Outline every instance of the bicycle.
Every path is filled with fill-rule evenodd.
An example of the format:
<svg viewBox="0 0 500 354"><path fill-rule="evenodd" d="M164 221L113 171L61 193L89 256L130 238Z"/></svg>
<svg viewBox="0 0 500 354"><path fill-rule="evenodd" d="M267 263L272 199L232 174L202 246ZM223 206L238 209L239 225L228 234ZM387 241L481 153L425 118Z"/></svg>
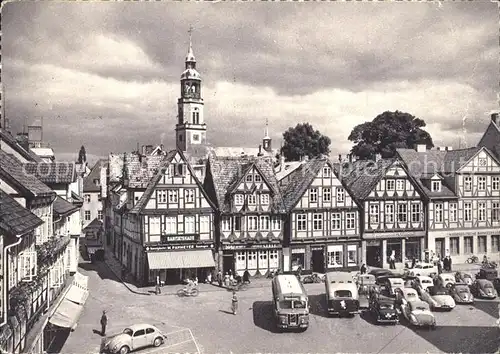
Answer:
<svg viewBox="0 0 500 354"><path fill-rule="evenodd" d="M177 295L180 297L195 297L199 295L199 290L195 287L189 289L186 287L181 289L180 288L177 292Z"/></svg>
<svg viewBox="0 0 500 354"><path fill-rule="evenodd" d="M302 282L306 284L315 283L319 283L324 282L326 276L321 277L317 274L316 273L309 275L305 276L302 280Z"/></svg>
<svg viewBox="0 0 500 354"><path fill-rule="evenodd" d="M479 262L479 258L477 256L473 255L467 259L466 262L466 263L470 264L474 263L478 263Z"/></svg>

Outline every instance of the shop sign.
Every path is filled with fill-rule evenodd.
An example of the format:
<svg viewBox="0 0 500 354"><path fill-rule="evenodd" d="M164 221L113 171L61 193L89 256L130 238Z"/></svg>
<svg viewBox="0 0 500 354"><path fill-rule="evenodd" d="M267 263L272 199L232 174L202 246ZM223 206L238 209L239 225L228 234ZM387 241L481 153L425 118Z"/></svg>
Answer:
<svg viewBox="0 0 500 354"><path fill-rule="evenodd" d="M209 249L213 248L213 245L209 244L182 244L178 245L170 245L154 246L150 246L146 248L147 252L152 250L156 251L165 250L177 250L198 249Z"/></svg>
<svg viewBox="0 0 500 354"><path fill-rule="evenodd" d="M198 241L200 235L196 234L187 234L185 235L163 235L162 238L162 243L179 242L191 242Z"/></svg>
<svg viewBox="0 0 500 354"><path fill-rule="evenodd" d="M311 246L311 251L315 251L322 250L320 251L324 250L324 246Z"/></svg>
<svg viewBox="0 0 500 354"><path fill-rule="evenodd" d="M407 232L394 232L372 233L365 233L363 236L364 239L376 239L397 238L418 237L425 237L425 231L409 231Z"/></svg>
<svg viewBox="0 0 500 354"><path fill-rule="evenodd" d="M305 253L305 248L296 248L292 249L292 254L301 254Z"/></svg>
<svg viewBox="0 0 500 354"><path fill-rule="evenodd" d="M451 237L470 236L488 236L498 234L498 230L494 230L488 231L490 230L478 231L463 231L459 230L461 231L452 231L442 232L444 231L436 232L432 232L434 231L429 232L429 235L433 237L440 237L447 236Z"/></svg>
<svg viewBox="0 0 500 354"><path fill-rule="evenodd" d="M367 240L366 243L367 246L380 246L381 244L380 240Z"/></svg>
<svg viewBox="0 0 500 354"><path fill-rule="evenodd" d="M281 244L223 244L222 247L223 250L227 250L246 249L272 249L281 248Z"/></svg>

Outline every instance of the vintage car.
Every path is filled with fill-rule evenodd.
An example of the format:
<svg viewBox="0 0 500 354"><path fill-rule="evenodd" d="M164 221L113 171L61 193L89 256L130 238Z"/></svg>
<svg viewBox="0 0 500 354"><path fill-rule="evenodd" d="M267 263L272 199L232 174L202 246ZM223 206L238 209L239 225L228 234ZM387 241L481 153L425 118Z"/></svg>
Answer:
<svg viewBox="0 0 500 354"><path fill-rule="evenodd" d="M433 274L437 274L438 272L437 266L436 266L432 263L420 263L415 265L415 267L410 270L409 275L412 276L426 276L430 277Z"/></svg>
<svg viewBox="0 0 500 354"><path fill-rule="evenodd" d="M377 278L382 277L386 277L395 276L393 272L391 270L385 269L373 269L368 273L372 275L373 275Z"/></svg>
<svg viewBox="0 0 500 354"><path fill-rule="evenodd" d="M455 274L455 281L458 282L462 282L470 286L473 282L473 279L471 275L467 273L458 271Z"/></svg>
<svg viewBox="0 0 500 354"><path fill-rule="evenodd" d="M449 292L450 296L452 296L455 302L455 303L466 304L471 304L474 302L474 298L470 290L469 286L465 283L453 283L449 288Z"/></svg>
<svg viewBox="0 0 500 354"><path fill-rule="evenodd" d="M166 339L166 336L154 326L147 324L136 324L126 328L120 333L103 339L101 346L101 352L125 354L137 349L151 346L158 347L163 344Z"/></svg>
<svg viewBox="0 0 500 354"><path fill-rule="evenodd" d="M470 287L472 294L476 297L486 298L490 299L494 299L497 297L497 293L491 281L486 279L476 279Z"/></svg>
<svg viewBox="0 0 500 354"><path fill-rule="evenodd" d="M401 289L397 288L395 291L396 303L401 307L405 306L407 302L417 301L421 301L416 290L412 288L406 287Z"/></svg>
<svg viewBox="0 0 500 354"><path fill-rule="evenodd" d="M448 287L449 284L453 284L456 282L455 277L456 276L452 273L442 273L437 276L436 285L438 285L444 287Z"/></svg>
<svg viewBox="0 0 500 354"><path fill-rule="evenodd" d="M479 273L476 274L476 279L485 279L491 281L492 281L497 278L498 278L498 273L497 269L493 268L481 268L479 272Z"/></svg>
<svg viewBox="0 0 500 354"><path fill-rule="evenodd" d="M386 286L388 293L392 296L396 295L395 294L395 290L398 289L404 289L405 287L404 279L395 277L391 277L387 279L387 283Z"/></svg>
<svg viewBox="0 0 500 354"><path fill-rule="evenodd" d="M429 304L420 300L410 301L401 307L401 311L404 317L410 324L414 326L425 327L429 327L435 330L436 324L436 320L434 314L430 310Z"/></svg>
<svg viewBox="0 0 500 354"><path fill-rule="evenodd" d="M374 275L370 274L361 274L357 276L357 278L358 290L360 295L363 294L368 294L370 287L374 286L376 283L376 279Z"/></svg>
<svg viewBox="0 0 500 354"><path fill-rule="evenodd" d="M369 311L376 321L378 323L384 323L397 324L399 320L398 315L396 308L394 299L389 297L384 296L376 292L372 292L370 295L369 307Z"/></svg>
<svg viewBox="0 0 500 354"><path fill-rule="evenodd" d="M433 279L427 276L416 276L413 282L413 288L416 289L420 296L421 291L425 292L427 288L432 287L434 284Z"/></svg>
<svg viewBox="0 0 500 354"><path fill-rule="evenodd" d="M351 274L347 272L330 272L326 274L325 283L325 292L327 304L327 310L329 315L353 315L359 313L359 306L360 308L358 289Z"/></svg>
<svg viewBox="0 0 500 354"><path fill-rule="evenodd" d="M449 294L449 289L439 286L431 286L433 287L428 287L426 291L421 292L420 295L421 299L426 302L430 305L431 309L435 310L439 309L451 311L456 305L454 300Z"/></svg>

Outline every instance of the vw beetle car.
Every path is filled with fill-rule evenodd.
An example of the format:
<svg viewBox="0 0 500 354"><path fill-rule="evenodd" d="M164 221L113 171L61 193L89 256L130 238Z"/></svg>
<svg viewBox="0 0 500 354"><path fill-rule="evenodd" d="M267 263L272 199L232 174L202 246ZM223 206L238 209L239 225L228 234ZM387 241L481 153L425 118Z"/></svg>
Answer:
<svg viewBox="0 0 500 354"><path fill-rule="evenodd" d="M479 273L476 274L476 279L486 279L490 281L492 281L496 278L498 277L498 271L494 268L481 268L479 272Z"/></svg>
<svg viewBox="0 0 500 354"><path fill-rule="evenodd" d="M457 282L461 282L465 283L470 286L473 282L473 279L471 275L467 273L458 271L455 274L455 281Z"/></svg>
<svg viewBox="0 0 500 354"><path fill-rule="evenodd" d="M448 287L448 285L453 284L456 282L455 275L452 273L442 273L438 275L437 280L437 284L443 287Z"/></svg>
<svg viewBox="0 0 500 354"><path fill-rule="evenodd" d="M159 331L157 327L147 324L136 324L126 328L120 333L103 339L101 347L101 352L105 352L113 354L117 353L122 354L126 354L134 350L150 346L158 347L164 343L166 336Z"/></svg>
<svg viewBox="0 0 500 354"><path fill-rule="evenodd" d="M446 310L451 311L456 305L454 300L449 294L448 289L440 286L434 286L427 288L427 291L422 291L420 294L422 300L428 303L433 310L438 309Z"/></svg>
<svg viewBox="0 0 500 354"><path fill-rule="evenodd" d="M434 314L430 310L429 304L419 300L407 302L401 309L404 318L409 321L411 325L415 326L424 327L429 327L435 330L436 324L436 320Z"/></svg>
<svg viewBox="0 0 500 354"><path fill-rule="evenodd" d="M396 308L394 299L381 295L373 291L370 295L369 311L374 317L377 323L384 323L397 324L399 320L398 315Z"/></svg>
<svg viewBox="0 0 500 354"><path fill-rule="evenodd" d="M455 303L466 304L471 304L474 302L474 298L472 294L468 285L464 283L456 283L451 285L449 289L450 294L453 298L455 302Z"/></svg>
<svg viewBox="0 0 500 354"><path fill-rule="evenodd" d="M421 296L420 292L425 292L427 288L434 286L433 279L427 276L416 276L413 282L413 288L417 290Z"/></svg>
<svg viewBox="0 0 500 354"><path fill-rule="evenodd" d="M486 279L476 279L471 286L471 291L474 296L483 298L494 299L497 297L497 293L493 286L492 282Z"/></svg>

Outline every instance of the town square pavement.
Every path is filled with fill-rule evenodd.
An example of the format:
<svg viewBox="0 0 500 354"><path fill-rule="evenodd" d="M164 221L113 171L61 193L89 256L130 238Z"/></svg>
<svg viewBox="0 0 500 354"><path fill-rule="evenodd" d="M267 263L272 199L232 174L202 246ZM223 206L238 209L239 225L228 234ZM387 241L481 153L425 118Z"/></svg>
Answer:
<svg viewBox="0 0 500 354"><path fill-rule="evenodd" d="M404 322L395 326L376 325L366 313L350 318L330 318L325 313L324 284L306 284L311 304L311 320L309 329L302 333L293 332L275 333L272 317L271 290L265 283L253 284L248 290L239 292L240 311L236 316L229 313L231 293L215 286L205 285L197 298L180 298L173 294L179 287L163 287L164 295L158 296L147 292L137 293L131 291L120 282L105 263L82 263L79 272L89 276L89 286L90 294L76 329L71 333L60 352L67 354L85 354L98 353L101 341L99 320L102 310L107 310L109 323L107 330L108 334L116 333L132 323L151 323L168 335L168 340L163 347L140 350L140 354L165 353L249 353L262 352L285 353L332 353L336 352L387 353L461 352L490 353L497 352L500 344L498 327L496 323L498 312L498 301L477 300L474 305L458 305L452 312L436 312L437 330L415 329Z"/></svg>

